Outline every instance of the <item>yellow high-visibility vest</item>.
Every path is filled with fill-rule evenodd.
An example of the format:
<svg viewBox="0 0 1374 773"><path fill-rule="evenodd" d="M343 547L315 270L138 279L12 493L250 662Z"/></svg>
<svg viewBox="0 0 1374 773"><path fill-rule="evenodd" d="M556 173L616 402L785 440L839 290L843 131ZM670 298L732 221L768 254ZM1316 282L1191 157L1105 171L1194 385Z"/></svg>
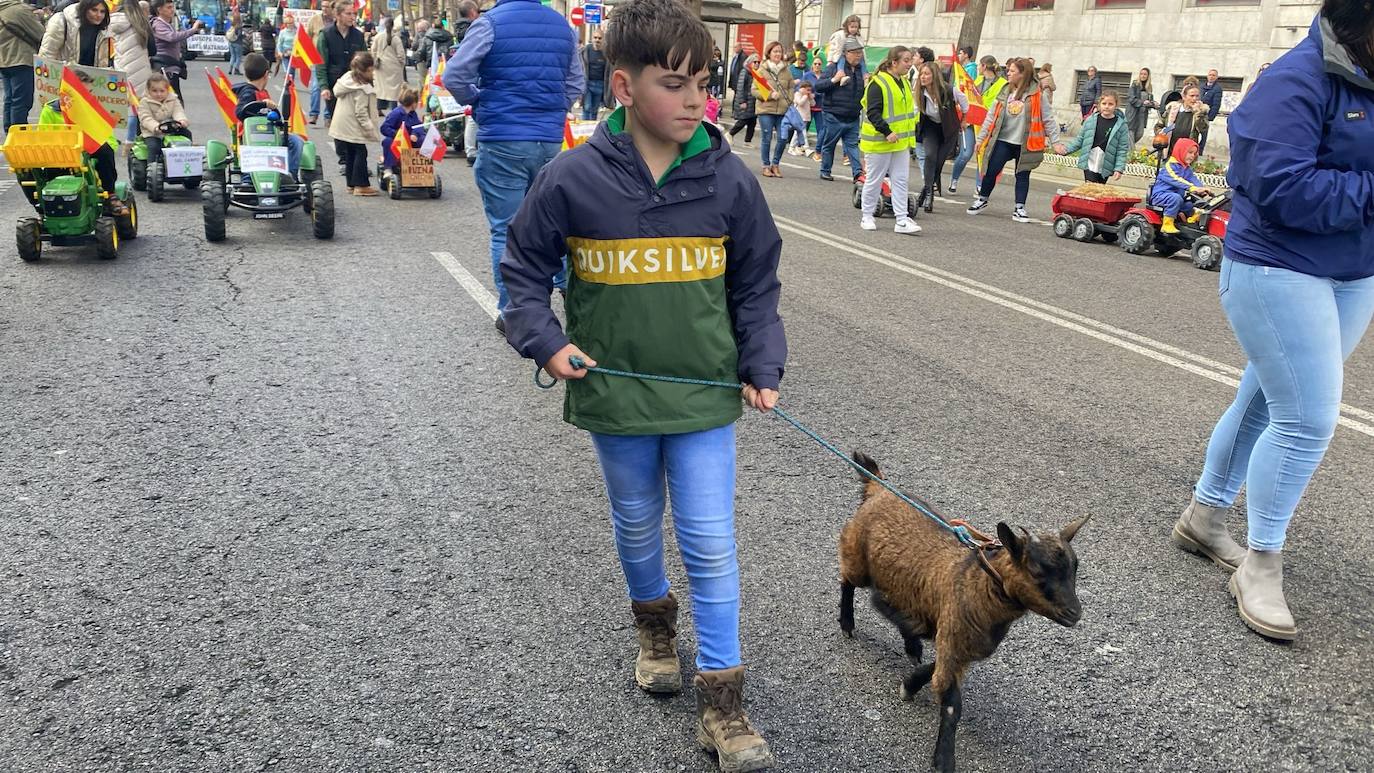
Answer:
<svg viewBox="0 0 1374 773"><path fill-rule="evenodd" d="M910 149L915 145L916 117L913 94L906 80L896 78L884 71L879 71L872 76L883 92L883 119L897 138L895 142L889 142L886 135L879 134L877 130L867 118L868 92L867 86L861 104L862 124L860 134L860 150L865 153L889 153Z"/></svg>

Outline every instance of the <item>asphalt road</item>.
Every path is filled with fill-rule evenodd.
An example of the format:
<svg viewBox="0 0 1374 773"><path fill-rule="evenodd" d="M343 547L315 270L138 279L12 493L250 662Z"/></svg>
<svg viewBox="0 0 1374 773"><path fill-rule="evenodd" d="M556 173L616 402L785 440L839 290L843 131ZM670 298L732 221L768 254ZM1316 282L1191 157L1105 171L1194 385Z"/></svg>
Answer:
<svg viewBox="0 0 1374 773"><path fill-rule="evenodd" d="M713 762L692 743L692 692L660 701L641 694L630 679L633 633L594 457L585 435L560 422L560 396L531 386L532 368L499 339L483 306L454 276L490 287L485 223L467 165L444 161L444 199L339 199L338 236L316 242L299 212L272 223L231 215L228 242L206 244L195 193L142 205L142 234L109 263L82 249L56 249L31 266L0 246L0 545L0 769L7 771L710 771ZM1240 623L1220 571L1167 542L1242 359L1216 301L1216 276L1175 260L1056 239L1045 225L1012 223L1007 184L984 216L966 217L967 191L938 202L919 236L861 232L846 183L817 181L813 162L786 157L785 179L762 181L784 237L783 306L791 350L782 404L839 445L872 453L897 483L986 528L1000 520L1042 531L1093 513L1077 541L1084 620L1074 629L1027 617L967 680L957 754L963 771L1374 771L1374 577L1370 503L1374 487L1374 352L1367 346L1348 363L1346 402L1352 407L1290 530L1287 592L1303 632L1291 647L1263 641ZM749 707L786 771L923 770L935 742L936 710L927 691L909 705L896 696L906 663L896 632L864 604L853 641L837 627L837 531L858 502L853 473L780 421L751 414L740 423L738 518ZM198 71L189 80L193 125L203 137L223 134ZM1029 209L1045 221L1054 181L1037 181ZM16 218L27 206L12 188L0 194L0 213ZM679 649L690 663L692 628L684 624ZM676 551L670 551L671 578L686 589Z"/></svg>

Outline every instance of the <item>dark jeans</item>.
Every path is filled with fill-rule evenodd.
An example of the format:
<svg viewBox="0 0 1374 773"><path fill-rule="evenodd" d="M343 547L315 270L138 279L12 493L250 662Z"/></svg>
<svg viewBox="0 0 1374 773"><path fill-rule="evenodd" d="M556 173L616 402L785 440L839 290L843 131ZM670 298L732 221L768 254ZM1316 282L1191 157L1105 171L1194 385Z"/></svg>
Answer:
<svg viewBox="0 0 1374 773"><path fill-rule="evenodd" d="M335 143L336 149L340 151L345 167L346 185L351 188L360 187L366 187L370 185L367 148L365 145L336 139Z"/></svg>
<svg viewBox="0 0 1374 773"><path fill-rule="evenodd" d="M757 116L752 114L745 114L737 118L738 119L729 131L730 136L733 138L741 129L745 129L745 142L752 142L754 136L757 123Z"/></svg>
<svg viewBox="0 0 1374 773"><path fill-rule="evenodd" d="M848 121L841 119L830 113L821 113L822 120L825 124L824 139L820 148L821 155L820 174L830 175L833 167L835 147L837 143L842 143L850 164L853 177L857 178L862 172L862 168L859 147L860 121L858 117Z"/></svg>
<svg viewBox="0 0 1374 773"><path fill-rule="evenodd" d="M103 190L113 196L115 186L118 179L115 150L107 144L102 144L99 150L92 154L93 164Z"/></svg>
<svg viewBox="0 0 1374 773"><path fill-rule="evenodd" d="M1108 177L1105 175L1098 174L1084 169L1084 178L1086 182L1091 183L1104 184L1108 182Z"/></svg>
<svg viewBox="0 0 1374 773"><path fill-rule="evenodd" d="M979 194L984 199L989 198L1006 163L1018 160L1022 149L1020 145L1001 141L997 141L988 153L989 157L983 173ZM1015 173L1015 188L1016 204L1024 205L1028 197L1030 181L1030 170Z"/></svg>
<svg viewBox="0 0 1374 773"><path fill-rule="evenodd" d="M0 74L3 78L4 87L3 120L3 127L6 132L11 125L26 123L34 101L34 71L32 65L19 65L17 66L0 68Z"/></svg>
<svg viewBox="0 0 1374 773"><path fill-rule="evenodd" d="M164 142L164 137L158 136L149 136L144 138L144 143L148 150L148 160L153 161L160 160L162 156L162 150ZM190 129L184 129L178 136L185 136L189 141L192 137Z"/></svg>
<svg viewBox="0 0 1374 773"><path fill-rule="evenodd" d="M585 121L596 120L598 116L598 112L604 97L604 81L593 82L589 81L582 100L581 118Z"/></svg>
<svg viewBox="0 0 1374 773"><path fill-rule="evenodd" d="M925 150L923 173L925 187L933 196L933 190L940 182L943 167L948 151L953 148L944 142L944 138L938 127L933 125L931 131L925 131L922 140L922 144Z"/></svg>

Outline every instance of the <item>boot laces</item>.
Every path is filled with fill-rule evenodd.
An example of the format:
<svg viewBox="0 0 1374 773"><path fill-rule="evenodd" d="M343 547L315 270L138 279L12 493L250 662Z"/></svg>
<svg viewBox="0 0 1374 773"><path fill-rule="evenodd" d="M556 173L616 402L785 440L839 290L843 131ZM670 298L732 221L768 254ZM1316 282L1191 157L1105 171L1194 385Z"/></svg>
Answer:
<svg viewBox="0 0 1374 773"><path fill-rule="evenodd" d="M655 659L676 658L676 653L672 644L672 639L676 632L663 616L646 614L637 616L636 623L640 629L648 632L651 654Z"/></svg>
<svg viewBox="0 0 1374 773"><path fill-rule="evenodd" d="M742 691L740 685L732 683L718 684L712 693L712 707L721 715L720 720L723 733L726 740L745 735L753 735L754 731L749 722L742 708Z"/></svg>

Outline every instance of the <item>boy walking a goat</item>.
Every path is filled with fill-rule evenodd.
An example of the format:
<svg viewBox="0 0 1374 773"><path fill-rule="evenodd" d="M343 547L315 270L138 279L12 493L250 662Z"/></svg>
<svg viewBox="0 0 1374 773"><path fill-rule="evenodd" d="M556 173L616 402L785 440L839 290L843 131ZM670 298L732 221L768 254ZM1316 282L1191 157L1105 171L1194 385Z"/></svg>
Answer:
<svg viewBox="0 0 1374 773"><path fill-rule="evenodd" d="M778 311L780 239L758 184L713 125L702 123L714 43L707 29L676 0L633 0L617 7L603 38L617 108L586 144L559 155L541 172L512 223L500 269L511 300L504 313L509 343L554 377L568 381L563 418L590 433L603 471L620 562L625 575L639 642L634 679L648 693L677 692L683 683L675 645L678 605L665 577L662 526L666 487L672 500L674 524L689 581L697 640L697 740L718 755L722 771L751 771L773 766L773 756L741 707L744 675L739 638L739 579L734 536L735 422L741 414L740 394L725 389L609 376L574 367L571 358L627 371L743 383L742 398L758 411L769 411L776 403L787 347ZM551 277L561 269L564 255L570 260L566 334L550 308Z"/></svg>

